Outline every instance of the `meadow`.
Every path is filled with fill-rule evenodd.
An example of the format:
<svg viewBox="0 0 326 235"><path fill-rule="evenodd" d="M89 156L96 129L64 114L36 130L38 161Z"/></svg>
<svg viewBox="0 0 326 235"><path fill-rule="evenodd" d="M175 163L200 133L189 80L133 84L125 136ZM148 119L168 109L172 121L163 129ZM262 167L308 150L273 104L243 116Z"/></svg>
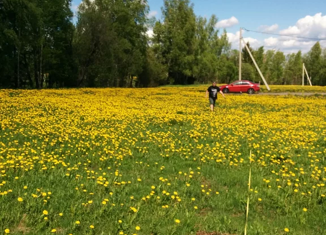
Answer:
<svg viewBox="0 0 326 235"><path fill-rule="evenodd" d="M326 178L326 96L319 95L307 96L292 96L226 95L226 100L219 96L216 111L211 114L203 85L196 87L168 87L145 89L76 89L48 90L0 90L0 234L85 234L191 235L216 235L243 234L248 195L250 199L248 234L284 234L309 235L326 234L326 190L325 186ZM250 167L252 171L251 188L248 193L248 175Z"/></svg>

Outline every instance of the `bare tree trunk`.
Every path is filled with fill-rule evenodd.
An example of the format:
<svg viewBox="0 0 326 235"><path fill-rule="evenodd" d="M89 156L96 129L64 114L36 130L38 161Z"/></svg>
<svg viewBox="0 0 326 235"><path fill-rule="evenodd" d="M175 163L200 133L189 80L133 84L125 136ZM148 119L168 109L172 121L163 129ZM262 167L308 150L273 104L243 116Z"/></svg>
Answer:
<svg viewBox="0 0 326 235"><path fill-rule="evenodd" d="M17 55L17 88L20 88L20 51L18 48Z"/></svg>
<svg viewBox="0 0 326 235"><path fill-rule="evenodd" d="M86 79L87 68L83 66L80 66L79 70L78 79L77 84L78 82L77 86L79 87L82 86L84 82Z"/></svg>
<svg viewBox="0 0 326 235"><path fill-rule="evenodd" d="M129 87L132 88L133 86L133 77L134 76L130 75Z"/></svg>
<svg viewBox="0 0 326 235"><path fill-rule="evenodd" d="M35 83L37 89L39 89L39 82L38 75L38 71L37 64L38 66L37 55L35 51L34 53L34 77L35 81L36 85Z"/></svg>
<svg viewBox="0 0 326 235"><path fill-rule="evenodd" d="M39 69L39 77L38 75L39 80L39 84L40 88L39 86L40 89L43 88L43 73L42 69L43 65L42 67L43 52L43 44L42 42L40 50L40 54Z"/></svg>
<svg viewBox="0 0 326 235"><path fill-rule="evenodd" d="M17 47L18 54L17 59L17 88L20 88L20 45L18 49ZM20 40L20 29L18 32L19 38Z"/></svg>

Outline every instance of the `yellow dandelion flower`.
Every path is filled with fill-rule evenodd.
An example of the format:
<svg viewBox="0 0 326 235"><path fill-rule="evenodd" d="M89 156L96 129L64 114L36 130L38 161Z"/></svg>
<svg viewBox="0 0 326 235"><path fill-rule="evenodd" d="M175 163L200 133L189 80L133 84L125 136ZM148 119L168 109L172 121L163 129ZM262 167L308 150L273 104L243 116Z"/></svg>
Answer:
<svg viewBox="0 0 326 235"><path fill-rule="evenodd" d="M136 213L137 211L138 210L134 207L130 207L131 210Z"/></svg>

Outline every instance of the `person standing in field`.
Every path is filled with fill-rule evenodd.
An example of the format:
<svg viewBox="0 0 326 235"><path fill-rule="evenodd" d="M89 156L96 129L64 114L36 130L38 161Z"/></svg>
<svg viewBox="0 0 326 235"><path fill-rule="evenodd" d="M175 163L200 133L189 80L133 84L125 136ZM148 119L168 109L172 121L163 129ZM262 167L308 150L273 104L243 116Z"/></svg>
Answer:
<svg viewBox="0 0 326 235"><path fill-rule="evenodd" d="M211 111L214 111L214 109L217 97L217 93L219 92L223 95L224 99L225 97L223 93L217 85L216 87L216 82L213 82L212 86L209 87L206 92L206 99L208 94L209 94L209 98L210 106Z"/></svg>

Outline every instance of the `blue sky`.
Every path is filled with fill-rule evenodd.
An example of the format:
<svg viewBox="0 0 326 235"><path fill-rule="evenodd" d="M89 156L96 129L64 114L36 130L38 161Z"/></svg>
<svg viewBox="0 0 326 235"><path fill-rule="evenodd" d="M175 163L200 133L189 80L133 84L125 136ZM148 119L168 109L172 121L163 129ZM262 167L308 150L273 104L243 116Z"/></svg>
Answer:
<svg viewBox="0 0 326 235"><path fill-rule="evenodd" d="M229 17L235 16L239 21L238 30L239 26L256 29L261 25L269 25L278 24L281 28L285 28L296 23L297 20L307 15L314 15L323 9L326 11L326 0L315 0L311 1L305 0L248 0L244 1L238 0L193 0L191 1L194 5L194 10L197 15L206 16L208 17L214 14L221 20L231 18ZM148 0L152 12L153 11L161 12L161 7L163 4L163 0Z"/></svg>
<svg viewBox="0 0 326 235"><path fill-rule="evenodd" d="M213 14L217 15L219 22L217 27L221 27L221 31L225 28L228 33L229 39L235 49L238 44L238 40L239 28L242 27L253 30L261 31L278 34L294 35L298 35L309 38L326 38L326 0L250 0L243 1L239 0L193 0L195 14L208 18ZM265 46L268 49L281 50L287 53L294 52L300 50L304 52L308 51L312 45L316 42L316 40L300 39L293 37L288 37L244 32L244 39L250 42L253 47ZM150 8L150 15L155 15L156 19L161 19L161 8L163 4L163 0L148 0ZM73 0L73 6L78 6L82 0ZM326 40L322 40L321 43L326 48Z"/></svg>

